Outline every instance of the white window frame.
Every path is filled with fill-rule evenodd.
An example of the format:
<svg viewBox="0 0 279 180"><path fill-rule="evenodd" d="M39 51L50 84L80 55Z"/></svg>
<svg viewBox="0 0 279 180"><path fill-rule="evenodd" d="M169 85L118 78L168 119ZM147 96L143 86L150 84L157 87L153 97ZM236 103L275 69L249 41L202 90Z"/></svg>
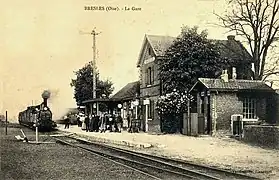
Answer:
<svg viewBox="0 0 279 180"><path fill-rule="evenodd" d="M245 99L244 97L243 104L243 121L257 121L260 119L257 116L257 99L255 98L246 97Z"/></svg>

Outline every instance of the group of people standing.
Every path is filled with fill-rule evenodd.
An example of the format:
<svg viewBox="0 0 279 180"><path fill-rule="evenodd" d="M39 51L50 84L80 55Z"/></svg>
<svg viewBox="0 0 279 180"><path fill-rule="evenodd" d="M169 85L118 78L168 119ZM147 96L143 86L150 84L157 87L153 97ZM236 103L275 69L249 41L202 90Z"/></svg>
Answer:
<svg viewBox="0 0 279 180"><path fill-rule="evenodd" d="M86 132L102 132L100 133L105 132L108 130L111 132L121 132L121 131L123 127L123 120L120 114L120 113L115 114L101 113L100 116L99 116L95 114L81 114L81 112L78 116L77 123L78 121L78 126L81 127L82 130L86 130Z"/></svg>

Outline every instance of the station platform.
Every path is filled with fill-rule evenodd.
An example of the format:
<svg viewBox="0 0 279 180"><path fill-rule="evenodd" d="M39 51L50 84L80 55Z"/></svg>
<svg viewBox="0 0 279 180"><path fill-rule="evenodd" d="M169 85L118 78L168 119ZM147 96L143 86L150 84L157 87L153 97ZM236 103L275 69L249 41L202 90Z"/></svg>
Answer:
<svg viewBox="0 0 279 180"><path fill-rule="evenodd" d="M148 134L142 133L144 132L136 133L130 133L125 130L124 129L121 133L115 132L110 132L108 131L104 133L96 132L87 132L76 125L72 125L67 129L63 129L65 125L61 124L58 124L58 130L65 132L72 133L74 133L79 136L87 139L96 141L110 144L126 146L133 147L142 148L159 147L164 146L157 143L147 143L145 138L148 138ZM144 135L146 137L143 139ZM145 141L140 140L142 139L145 140Z"/></svg>
<svg viewBox="0 0 279 180"><path fill-rule="evenodd" d="M250 145L234 139L221 137L202 136L196 137L179 134L154 134L142 132L136 133L130 133L124 130L120 133L114 132L108 132L104 133L96 132L86 132L76 125L70 125L69 129L64 129L65 124L58 124L58 130L69 133L73 133L83 139L106 143L112 145L118 145L135 148L136 151L144 152L169 157L175 159L184 160L201 164L205 164L211 166L239 172L245 172L251 175L256 174L260 176L260 177L275 176L279 178L279 149L264 149L260 147Z"/></svg>

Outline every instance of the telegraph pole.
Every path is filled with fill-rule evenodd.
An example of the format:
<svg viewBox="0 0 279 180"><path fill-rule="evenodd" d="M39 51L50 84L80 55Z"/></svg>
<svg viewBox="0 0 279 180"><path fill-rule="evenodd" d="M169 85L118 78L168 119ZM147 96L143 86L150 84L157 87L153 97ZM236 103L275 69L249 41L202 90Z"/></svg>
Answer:
<svg viewBox="0 0 279 180"><path fill-rule="evenodd" d="M8 119L8 114L6 110L6 114L5 119L6 120L5 125L5 135L7 135L7 131Z"/></svg>
<svg viewBox="0 0 279 180"><path fill-rule="evenodd" d="M96 82L97 84L96 80L97 82L96 74L97 76L96 72L97 68L96 67L96 36L100 34L101 33L97 33L95 30L95 28L94 28L91 33L91 34L93 38L93 44L92 49L93 47L93 54L92 65L93 69L92 67L93 71L93 99L97 98L96 97Z"/></svg>
<svg viewBox="0 0 279 180"><path fill-rule="evenodd" d="M93 99L97 98L96 97L96 89L97 79L97 75L96 70L97 72L96 63L96 36L100 34L102 32L98 32L98 34L95 29L97 28L94 28L91 33L87 33L79 32L82 34L88 34L92 35L92 40L93 58L91 64L92 64L93 76ZM97 102L97 114L99 110L98 104ZM93 104L92 106L92 114L93 112Z"/></svg>

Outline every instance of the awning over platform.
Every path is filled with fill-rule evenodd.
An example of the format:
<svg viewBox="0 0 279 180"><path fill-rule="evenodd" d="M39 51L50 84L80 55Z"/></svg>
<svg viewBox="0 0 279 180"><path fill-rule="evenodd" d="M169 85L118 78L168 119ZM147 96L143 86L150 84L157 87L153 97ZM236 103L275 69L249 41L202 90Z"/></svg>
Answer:
<svg viewBox="0 0 279 180"><path fill-rule="evenodd" d="M81 103L84 104L92 103L103 102L116 102L120 101L120 99L110 98L105 98L107 99L101 98L96 98L94 99L86 100Z"/></svg>
<svg viewBox="0 0 279 180"><path fill-rule="evenodd" d="M98 103L104 102L102 103L114 103L126 101L132 100L138 97L136 96L139 95L140 83L139 81L137 81L129 83L121 89L115 94L110 98L97 98L83 101L82 104L83 104Z"/></svg>

